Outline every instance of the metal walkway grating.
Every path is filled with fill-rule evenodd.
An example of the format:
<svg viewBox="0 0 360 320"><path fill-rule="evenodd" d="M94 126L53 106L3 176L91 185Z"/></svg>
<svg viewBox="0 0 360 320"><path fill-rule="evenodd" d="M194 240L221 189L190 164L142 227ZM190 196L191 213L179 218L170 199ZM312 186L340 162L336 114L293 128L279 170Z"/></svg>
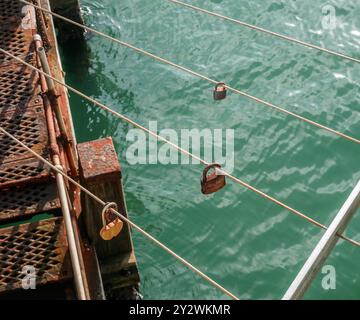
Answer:
<svg viewBox="0 0 360 320"><path fill-rule="evenodd" d="M17 109L31 107L37 104L41 103L39 80L38 76L35 71L30 70L23 66L14 65L6 67L0 68L0 114L11 109Z"/></svg>
<svg viewBox="0 0 360 320"><path fill-rule="evenodd" d="M7 290L17 289L22 288L22 280L24 277L23 268L26 266L34 267L36 272L36 284L43 284L68 279L71 275L71 268L67 254L67 245L64 226L61 218L55 218L3 229L0 229L0 293Z"/></svg>
<svg viewBox="0 0 360 320"><path fill-rule="evenodd" d="M40 184L34 184L21 188L14 187L5 191L0 191L1 195L0 208L0 222L6 221L15 218L38 213L45 212L60 208L60 202L57 195L57 190L55 182L54 183Z"/></svg>
<svg viewBox="0 0 360 320"><path fill-rule="evenodd" d="M61 207L55 182L48 168L29 152L16 144L5 135L0 134L0 294L5 296L8 291L22 288L23 268L26 266L35 267L37 284L58 283L72 278L71 264L68 255L68 246L62 218L56 218L27 223L19 224L1 229L1 224L10 223L42 213L56 210ZM2 127L36 152L49 159L49 141L47 124L44 109L39 76L36 72L10 58L0 54L0 122ZM0 47L36 66L35 46L33 44L33 35L37 33L35 13L31 7L25 6L16 0L0 0ZM41 217L34 217L35 220Z"/></svg>
<svg viewBox="0 0 360 320"><path fill-rule="evenodd" d="M15 111L17 112L9 112L1 117L1 126L7 131L12 134L18 139L23 142L34 151L41 155L46 156L47 152L47 130L45 117L42 106L30 109L23 112ZM5 163L11 161L17 161L26 158L33 156L28 151L20 146L10 138L1 133L0 134L0 162Z"/></svg>
<svg viewBox="0 0 360 320"><path fill-rule="evenodd" d="M9 23L13 23L20 20L21 18L21 13L23 5L19 1L13 0L0 0L0 22L1 20L3 24Z"/></svg>
<svg viewBox="0 0 360 320"><path fill-rule="evenodd" d="M21 26L11 25L6 25L4 26L0 26L0 47L5 50L18 57L28 62L29 63L34 64L35 58L34 47L32 44L32 40L33 34L31 31L22 29ZM0 53L0 65L12 64L15 62L12 58Z"/></svg>
<svg viewBox="0 0 360 320"><path fill-rule="evenodd" d="M34 158L30 158L25 160L16 162L12 162L6 163L0 166L0 189L4 189L16 185L20 186L29 183L35 183L43 181L49 178L50 173L48 168L44 164L38 160Z"/></svg>
<svg viewBox="0 0 360 320"><path fill-rule="evenodd" d="M3 127L37 152L46 157L48 156L48 135L38 74L13 60L0 56L0 120ZM17 1L9 0L0 0L0 16L2 23L0 27L0 44L8 50L18 56L26 56L35 64L35 58L32 54L33 47L32 42L32 37L36 32L35 16L33 10ZM3 134L0 138L0 189L3 194L6 189L42 182L50 177L50 171L32 155L16 145Z"/></svg>

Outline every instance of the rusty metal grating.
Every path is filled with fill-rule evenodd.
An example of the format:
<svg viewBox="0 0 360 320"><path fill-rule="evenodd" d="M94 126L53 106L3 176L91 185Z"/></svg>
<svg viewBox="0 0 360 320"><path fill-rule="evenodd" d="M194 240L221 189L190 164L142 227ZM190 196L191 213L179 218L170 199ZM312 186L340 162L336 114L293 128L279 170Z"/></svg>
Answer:
<svg viewBox="0 0 360 320"><path fill-rule="evenodd" d="M46 184L32 184L23 188L14 187L9 189L0 191L0 195L1 199L0 204L0 221L3 221L23 216L52 210L60 208L60 202L57 195L56 183L48 183Z"/></svg>
<svg viewBox="0 0 360 320"><path fill-rule="evenodd" d="M20 27L12 26L8 26L0 29L0 47L5 50L29 63L34 65L35 61L35 56L34 47L32 44L32 32L28 30L24 30ZM0 52L0 66L8 63L18 63L16 60Z"/></svg>
<svg viewBox="0 0 360 320"><path fill-rule="evenodd" d="M0 166L0 189L4 189L9 187L13 185L22 185L31 182L38 182L44 180L49 177L50 172L48 168L41 162L35 158L30 158L20 161L15 161L4 164Z"/></svg>
<svg viewBox="0 0 360 320"><path fill-rule="evenodd" d="M69 260L67 256L67 243L62 218L54 218L52 219L44 220L37 222L12 227L4 229L0 229L0 292L8 290L22 288L22 280L24 277L23 268L26 266L35 268L37 285L62 280L70 277L71 275Z"/></svg>
<svg viewBox="0 0 360 320"><path fill-rule="evenodd" d="M21 18L21 13L23 5L19 1L15 0L0 0L0 21L2 21L2 23L11 23L15 22Z"/></svg>
<svg viewBox="0 0 360 320"><path fill-rule="evenodd" d="M14 108L22 108L34 105L40 103L40 87L38 82L39 78L35 71L34 71L22 66L16 66L16 68L13 67L3 68L0 69L0 112L2 112Z"/></svg>
<svg viewBox="0 0 360 320"><path fill-rule="evenodd" d="M47 153L47 147L48 139L45 115L41 106L35 108L29 109L23 113L18 111L10 112L0 116L1 122L1 126L8 132L24 143L34 151L43 156ZM21 159L32 156L28 151L19 145L12 139L0 133L0 163L2 164L7 162Z"/></svg>

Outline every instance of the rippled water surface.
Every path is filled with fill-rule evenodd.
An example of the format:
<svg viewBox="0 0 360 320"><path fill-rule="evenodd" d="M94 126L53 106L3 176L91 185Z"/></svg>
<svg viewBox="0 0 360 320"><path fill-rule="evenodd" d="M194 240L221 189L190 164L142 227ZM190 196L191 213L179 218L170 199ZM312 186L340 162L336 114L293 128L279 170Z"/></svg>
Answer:
<svg viewBox="0 0 360 320"><path fill-rule="evenodd" d="M212 101L212 88L208 83L96 36L87 35L86 47L69 46L61 50L68 83L146 126L149 120L157 120L159 128L212 128L235 128L235 175L325 224L329 224L360 177L359 162L359 146L270 109L233 93L222 103ZM123 169L127 202L130 216L134 221L242 299L278 299L282 296L323 232L307 222L230 181L225 189L210 198L200 194L199 179L202 167L198 165L129 165L124 156L129 143L125 136L131 126L98 109L72 94L71 101L77 137L80 142L112 135ZM88 25L216 79L222 79L230 85L353 136L360 138L360 65L306 48L180 7L163 0L81 1L84 18ZM328 31L322 28L322 7L329 2L324 0L282 1L258 0L233 0L187 1L187 2L360 58L360 3L356 1L331 1L337 11L337 29ZM194 274L173 258L134 231L134 242L142 280L141 290L145 299L227 299L224 295ZM321 274L305 297L324 299L360 298L360 249L340 241L327 262L337 268L337 290L326 291L321 288ZM350 236L360 241L360 216L358 212L347 232Z"/></svg>

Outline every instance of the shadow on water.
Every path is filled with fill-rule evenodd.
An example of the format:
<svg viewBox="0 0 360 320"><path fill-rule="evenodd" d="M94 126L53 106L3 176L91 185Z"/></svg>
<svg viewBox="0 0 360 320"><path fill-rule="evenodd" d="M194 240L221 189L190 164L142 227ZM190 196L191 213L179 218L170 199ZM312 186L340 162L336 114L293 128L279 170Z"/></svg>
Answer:
<svg viewBox="0 0 360 320"><path fill-rule="evenodd" d="M134 105L134 95L131 91L120 88L118 83L111 79L104 70L106 66L101 62L96 60L88 45L87 41L81 41L69 40L65 45L61 47L64 69L66 72L66 82L78 90L117 111L121 112L124 110L133 109ZM125 134L131 127L125 122L112 115L75 94L70 92L71 100L71 108L74 119L81 119L81 123L75 123L76 135L79 142L92 140L108 136L121 135L121 141L125 141ZM92 37L87 37L89 42Z"/></svg>

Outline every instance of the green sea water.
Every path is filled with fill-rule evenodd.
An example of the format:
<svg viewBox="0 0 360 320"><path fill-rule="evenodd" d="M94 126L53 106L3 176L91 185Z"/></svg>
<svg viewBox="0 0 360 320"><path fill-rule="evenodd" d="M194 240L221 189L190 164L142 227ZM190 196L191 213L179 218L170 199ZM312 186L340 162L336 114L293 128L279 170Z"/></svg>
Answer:
<svg viewBox="0 0 360 320"><path fill-rule="evenodd" d="M158 128L189 129L235 129L235 164L234 175L324 224L330 223L360 177L359 162L359 146L233 93L220 103L212 100L212 87L206 82L148 58L95 35L88 34L86 44L63 47L61 51L66 80L69 84L145 126L149 120L158 120ZM280 299L322 235L323 231L276 205L230 181L223 190L210 197L201 195L199 181L202 167L198 165L130 165L126 160L126 150L131 144L125 137L131 126L71 93L70 98L77 139L81 142L108 136L112 137L122 166L129 215L136 223L242 299ZM216 79L220 79L237 88L360 139L360 65L306 48L175 5L165 0L81 0L82 12L87 25ZM360 58L360 1L345 1L305 0L301 1L241 0L186 1L192 4ZM145 299L227 299L227 297L134 230L133 237L141 278L141 292ZM311 299L360 299L360 250L341 240L326 263L336 268L336 290L324 290L321 284L324 275L320 273L304 298ZM336 10L336 29L323 29L323 5L332 4ZM347 230L347 234L360 242L360 211Z"/></svg>

